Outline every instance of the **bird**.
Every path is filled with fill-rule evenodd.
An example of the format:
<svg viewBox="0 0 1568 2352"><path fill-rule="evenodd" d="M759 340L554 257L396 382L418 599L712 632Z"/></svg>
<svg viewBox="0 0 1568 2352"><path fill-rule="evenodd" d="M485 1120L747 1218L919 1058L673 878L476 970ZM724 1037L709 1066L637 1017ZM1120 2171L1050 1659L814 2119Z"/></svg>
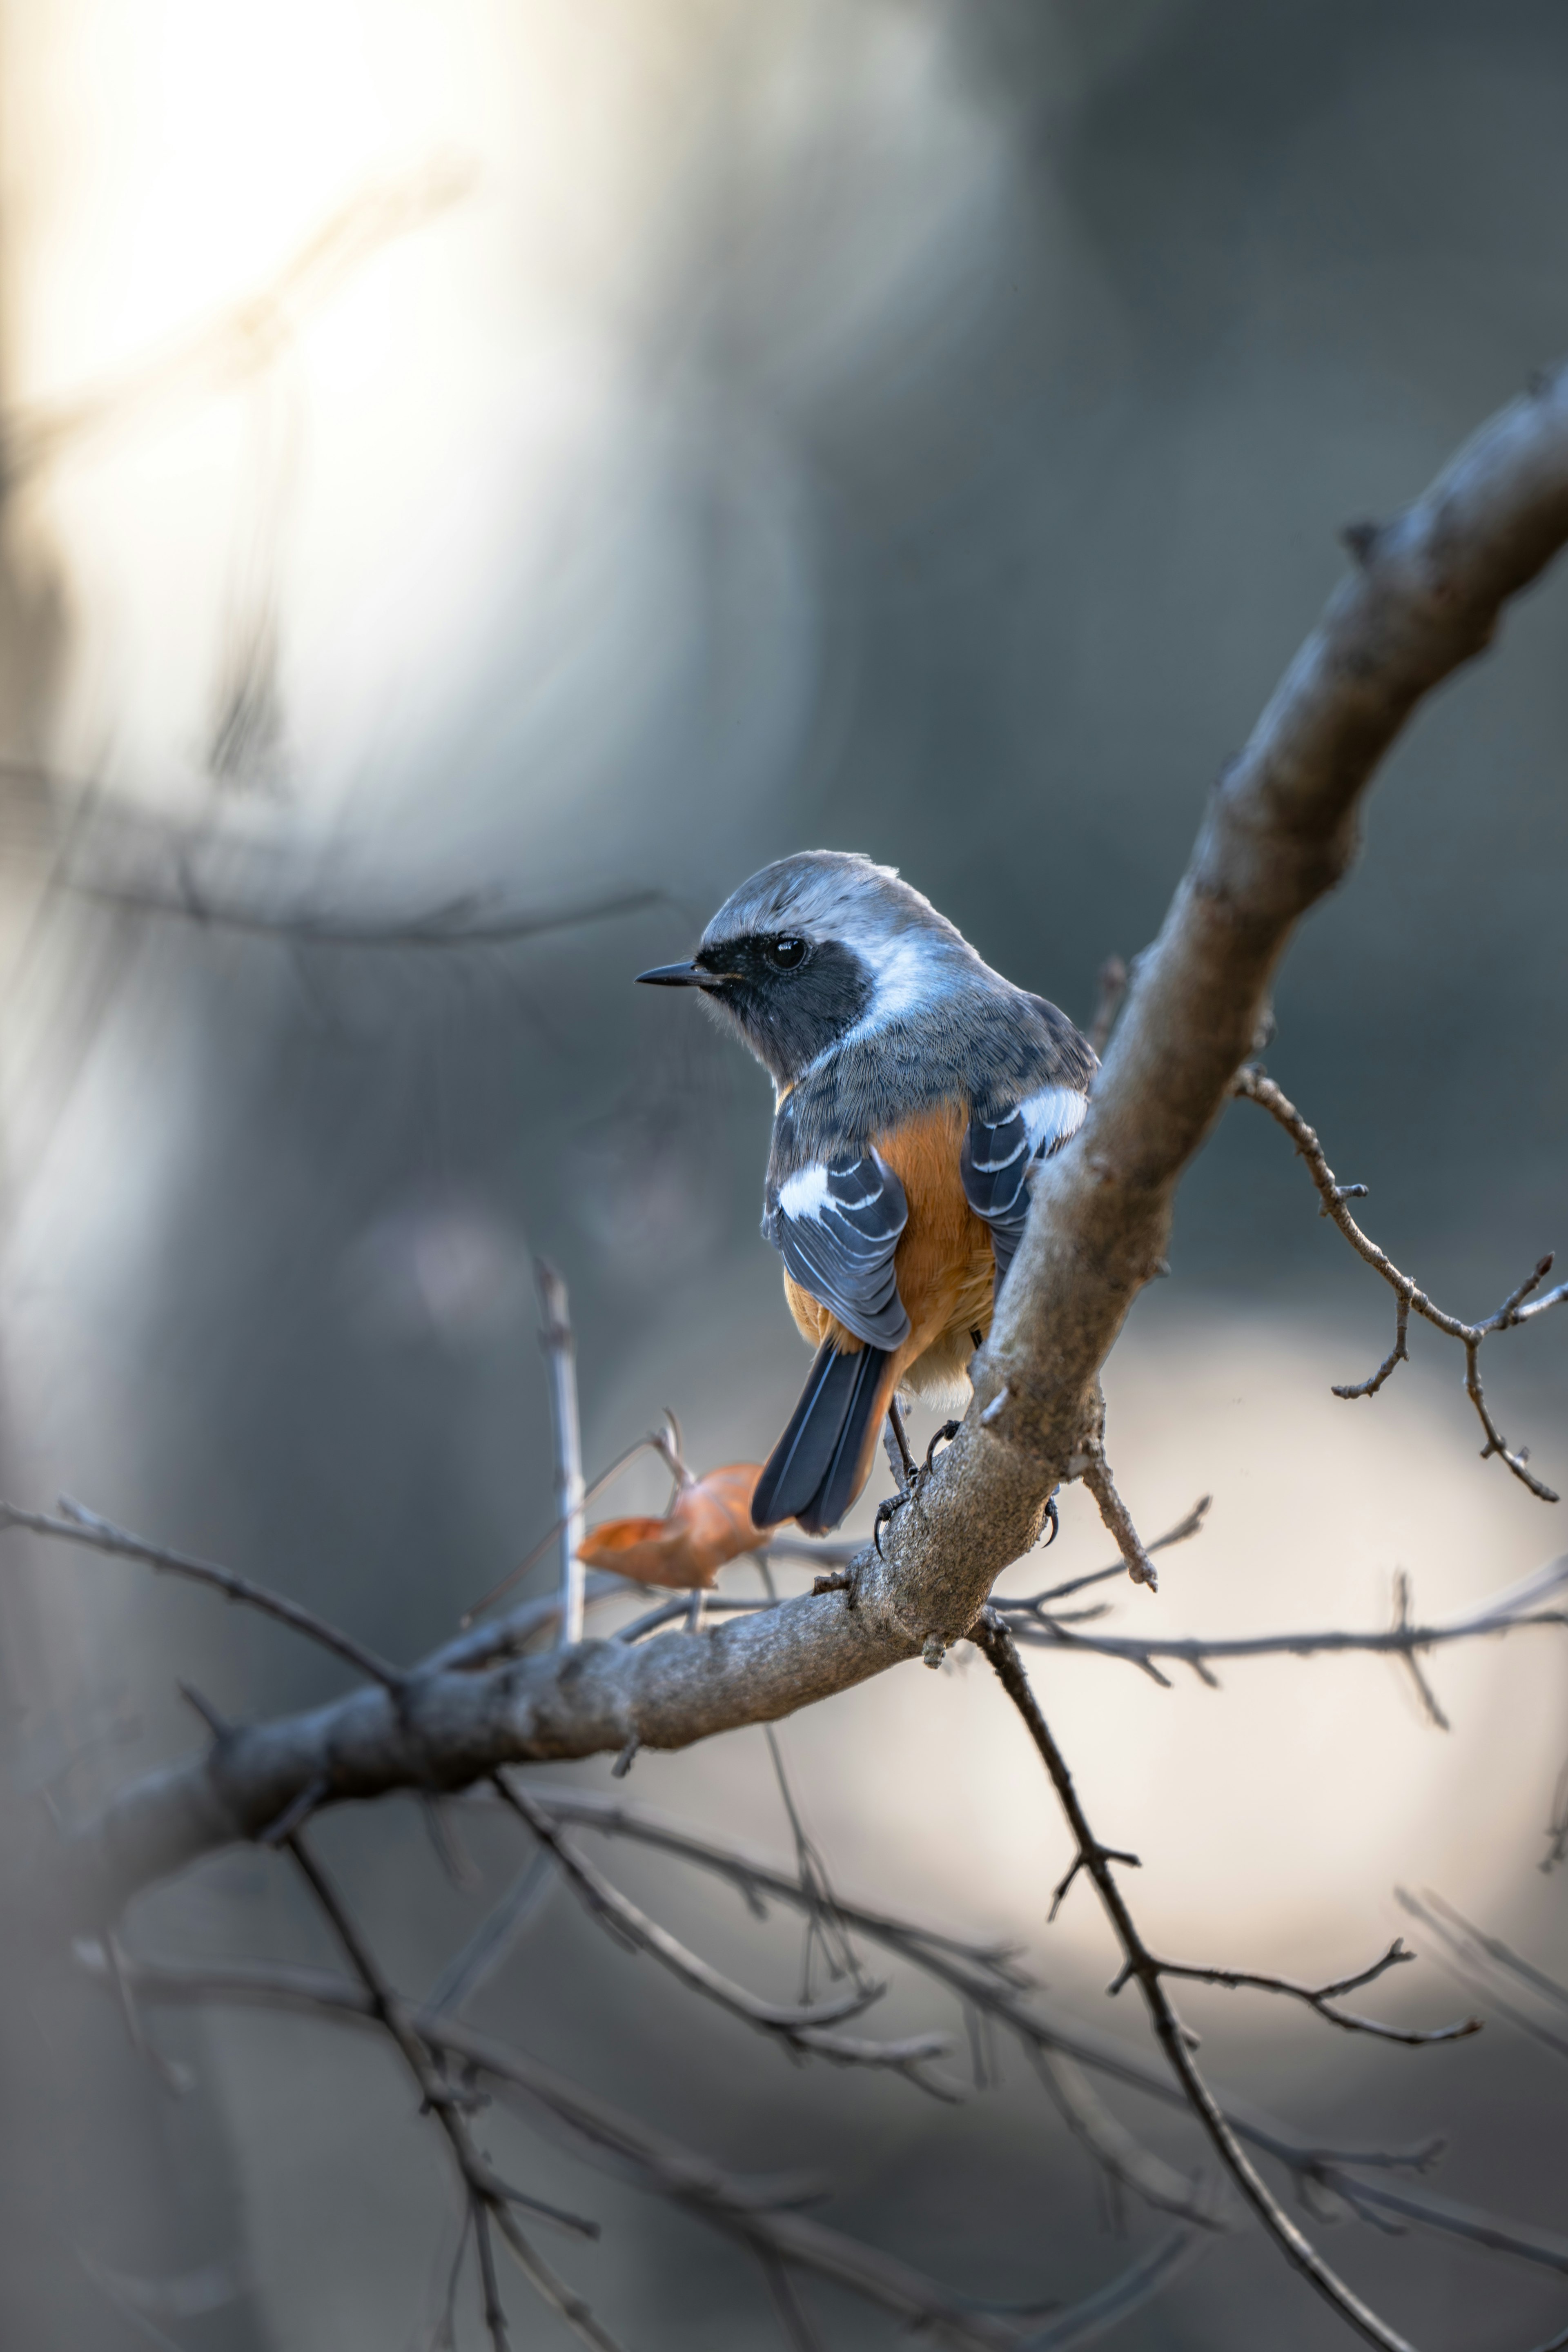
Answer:
<svg viewBox="0 0 1568 2352"><path fill-rule="evenodd" d="M816 1353L799 1402L758 1479L751 1510L759 1529L793 1519L809 1535L837 1528L868 1483L880 1427L889 1415L903 1447L897 1400L904 1392L950 1411L969 1391L968 1364L990 1330L994 1307L1024 1231L1034 1170L1071 1139L1083 1122L1098 1057L1065 1013L994 971L957 929L893 868L858 854L813 849L768 864L732 892L708 924L691 959L638 973L639 983L691 988L763 1066L773 1082L775 1102L762 1232L784 1259L784 1291L795 1325Z"/></svg>

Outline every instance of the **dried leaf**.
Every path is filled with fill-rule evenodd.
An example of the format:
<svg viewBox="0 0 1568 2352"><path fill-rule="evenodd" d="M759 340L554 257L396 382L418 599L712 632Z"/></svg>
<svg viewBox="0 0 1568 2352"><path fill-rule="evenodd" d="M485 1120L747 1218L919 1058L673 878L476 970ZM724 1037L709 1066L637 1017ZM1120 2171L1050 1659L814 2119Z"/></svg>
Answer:
<svg viewBox="0 0 1568 2352"><path fill-rule="evenodd" d="M716 1469L679 1490L668 1517L629 1517L604 1522L589 1529L577 1552L584 1563L645 1583L683 1590L712 1587L718 1569L739 1555L757 1549L773 1531L756 1528L751 1518L751 1502L762 1468L756 1464L734 1464Z"/></svg>

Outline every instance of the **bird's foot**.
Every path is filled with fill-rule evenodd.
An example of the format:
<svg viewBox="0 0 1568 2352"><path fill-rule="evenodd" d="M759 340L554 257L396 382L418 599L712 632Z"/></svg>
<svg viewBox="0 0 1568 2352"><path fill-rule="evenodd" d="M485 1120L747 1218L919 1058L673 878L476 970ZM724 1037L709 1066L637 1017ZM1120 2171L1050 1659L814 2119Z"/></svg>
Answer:
<svg viewBox="0 0 1568 2352"><path fill-rule="evenodd" d="M935 1432L929 1444L923 1464L918 1465L910 1458L908 1482L898 1495L883 1499L879 1506L873 1530L873 1540L879 1558L882 1558L881 1531L909 1503L916 1499L926 1478L931 1473L936 1447L955 1436L962 1425L958 1421L950 1420Z"/></svg>

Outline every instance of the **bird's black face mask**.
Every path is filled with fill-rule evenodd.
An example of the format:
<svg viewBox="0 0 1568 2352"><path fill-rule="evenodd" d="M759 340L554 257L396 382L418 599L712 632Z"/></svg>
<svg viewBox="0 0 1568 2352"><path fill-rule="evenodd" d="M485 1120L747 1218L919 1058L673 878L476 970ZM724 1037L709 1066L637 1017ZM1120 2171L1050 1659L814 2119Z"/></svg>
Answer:
<svg viewBox="0 0 1568 2352"><path fill-rule="evenodd" d="M870 973L855 951L836 940L807 940L801 934L780 931L712 943L699 950L692 974L705 999L732 1021L777 1083L787 1084L862 1018L871 1004L874 990Z"/></svg>

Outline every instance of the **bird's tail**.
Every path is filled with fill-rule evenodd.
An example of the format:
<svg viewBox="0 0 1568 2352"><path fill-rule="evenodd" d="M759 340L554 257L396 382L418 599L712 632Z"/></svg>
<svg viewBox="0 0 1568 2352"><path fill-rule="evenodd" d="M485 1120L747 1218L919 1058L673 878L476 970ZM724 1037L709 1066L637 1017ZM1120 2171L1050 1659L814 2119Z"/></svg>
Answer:
<svg viewBox="0 0 1568 2352"><path fill-rule="evenodd" d="M821 1346L795 1410L763 1471L751 1503L753 1523L760 1528L776 1526L792 1517L810 1535L836 1528L858 1495L868 1475L877 1433L892 1391L892 1353L868 1345L853 1353L839 1350L829 1339Z"/></svg>

